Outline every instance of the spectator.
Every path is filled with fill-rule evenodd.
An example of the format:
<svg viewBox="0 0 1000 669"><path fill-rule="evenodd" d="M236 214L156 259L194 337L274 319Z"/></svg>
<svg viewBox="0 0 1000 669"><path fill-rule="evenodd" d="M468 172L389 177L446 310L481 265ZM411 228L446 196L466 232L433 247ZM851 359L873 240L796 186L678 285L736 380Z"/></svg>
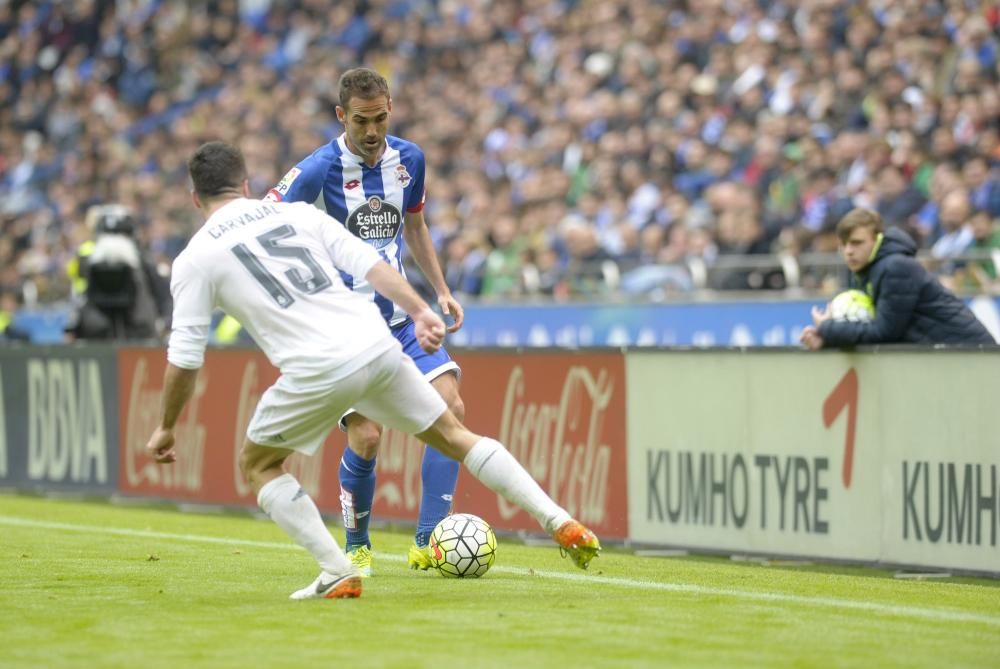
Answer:
<svg viewBox="0 0 1000 669"><path fill-rule="evenodd" d="M457 293L464 295L477 295L481 293L484 267L487 257L483 250L486 246L478 232L471 231L457 234L445 242L443 265L446 269L445 277L448 284Z"/></svg>
<svg viewBox="0 0 1000 669"><path fill-rule="evenodd" d="M995 170L991 170L985 157L981 155L972 156L963 166L962 173L964 183L970 194L971 204L973 208L987 212L993 218L1000 217L1000 179Z"/></svg>
<svg viewBox="0 0 1000 669"><path fill-rule="evenodd" d="M429 116L401 103L392 110L395 131L423 145L435 188L427 193L428 220L447 275L464 282L463 253L445 254L445 242L469 231L486 239L501 216L515 219L513 248L531 249L532 258L564 257L565 231L558 224L571 209L596 228L598 247L614 261L635 257L635 238L620 226L672 225L692 209L711 209L713 222L698 234L739 262L746 243L733 244L730 226L715 223L743 198L714 197L736 187L751 187L755 253L774 252L803 221L815 232L830 205L868 205L884 212L887 224L913 219L919 249L928 250L939 237L938 214L945 194L964 186L975 209L997 210L1000 111L995 10L961 2L933 3L901 23L883 1L768 3L765 11L742 3L715 3L710 10L654 0L615 1L600 10L580 2L416 2L325 3L313 1L119 2L9 2L0 43L0 227L2 266L42 301L64 300L71 290L61 270L77 251L79 221L90 205L119 202L130 208L138 224L136 242L167 267L199 224L186 205L184 158L212 131L244 146L256 196L279 179L286 166L339 132L328 83L349 67L374 63L389 79L400 100L435 99L442 108ZM795 237L804 254L826 241L812 235ZM933 175L950 172L960 178L935 189ZM471 281L463 289L497 291L496 283ZM499 291L514 296L529 288L518 280ZM930 200L914 218L910 211L918 199L911 190Z"/></svg>
<svg viewBox="0 0 1000 669"><path fill-rule="evenodd" d="M1000 219L992 219L988 211L979 211L974 214L971 223L973 241L968 250L981 256L966 265L965 280L965 285L982 289L990 289L996 284L998 276L997 269L997 260L1000 256Z"/></svg>
<svg viewBox="0 0 1000 669"><path fill-rule="evenodd" d="M18 326L15 321L19 306L17 294L13 290L0 289L0 341L28 341L30 338L30 334Z"/></svg>
<svg viewBox="0 0 1000 669"><path fill-rule="evenodd" d="M838 197L836 190L836 174L831 168L822 167L817 169L810 174L803 192L803 209L801 221L801 225L807 230L814 233L824 228L835 215L835 208Z"/></svg>
<svg viewBox="0 0 1000 669"><path fill-rule="evenodd" d="M614 265L609 254L599 245L595 231L587 222L569 221L563 226L568 256L565 275L569 284L569 293L573 296L580 296L600 294L608 291L607 276L609 265Z"/></svg>
<svg viewBox="0 0 1000 669"><path fill-rule="evenodd" d="M915 216L915 230L917 234L915 238L920 240L922 246L926 246L929 242L933 242L941 235L940 214L941 204L945 196L954 190L960 189L962 185L961 177L953 164L949 163L943 163L936 166L932 171L929 183L929 200Z"/></svg>
<svg viewBox="0 0 1000 669"><path fill-rule="evenodd" d="M496 219L490 232L490 238L493 248L487 256L482 276L482 295L494 297L510 297L519 293L521 286L520 270L522 266L523 243L517 235L517 222L511 216L503 216Z"/></svg>
<svg viewBox="0 0 1000 669"><path fill-rule="evenodd" d="M971 210L968 191L962 189L956 189L947 194L942 201L940 214L941 236L934 244L931 250L931 255L938 260L953 258L965 252L972 243L973 236L970 224Z"/></svg>
<svg viewBox="0 0 1000 669"><path fill-rule="evenodd" d="M888 164L879 170L877 190L879 194L876 210L887 227L902 227L908 230L910 217L922 208L925 203L925 198L911 185L898 167L893 164Z"/></svg>

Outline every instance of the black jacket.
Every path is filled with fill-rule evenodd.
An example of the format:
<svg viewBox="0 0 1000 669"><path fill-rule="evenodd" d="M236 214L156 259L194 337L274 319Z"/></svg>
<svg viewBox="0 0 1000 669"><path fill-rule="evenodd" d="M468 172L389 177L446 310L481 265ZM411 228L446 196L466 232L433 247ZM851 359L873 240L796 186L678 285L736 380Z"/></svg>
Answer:
<svg viewBox="0 0 1000 669"><path fill-rule="evenodd" d="M916 343L923 344L995 344L994 339L962 300L943 287L938 279L921 266L915 258L916 244L904 231L895 228L887 231L873 261L854 276L858 288L872 297L876 313L873 321L865 323L827 320L820 325L819 332L827 348L860 344Z"/></svg>

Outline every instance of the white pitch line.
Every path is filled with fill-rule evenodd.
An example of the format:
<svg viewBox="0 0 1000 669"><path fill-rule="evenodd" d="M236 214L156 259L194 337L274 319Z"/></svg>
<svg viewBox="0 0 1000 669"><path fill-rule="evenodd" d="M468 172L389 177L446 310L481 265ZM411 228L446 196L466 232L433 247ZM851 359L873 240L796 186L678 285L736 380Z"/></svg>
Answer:
<svg viewBox="0 0 1000 669"><path fill-rule="evenodd" d="M1000 617L946 609L913 607L824 597L814 597L802 595L758 592L680 583L666 583L588 574L541 571L522 568L497 566L494 571L532 577L550 578L580 583L599 584L610 586L696 595L729 597L740 599L839 609L859 610L881 615L939 621L976 623L1000 627ZM302 550L298 545L288 542L274 542L173 533L136 529L104 527L36 520L0 515L0 525L42 529L50 529L120 536L170 540L231 546L235 545L280 550ZM378 559L401 562L405 560L402 556L380 553Z"/></svg>

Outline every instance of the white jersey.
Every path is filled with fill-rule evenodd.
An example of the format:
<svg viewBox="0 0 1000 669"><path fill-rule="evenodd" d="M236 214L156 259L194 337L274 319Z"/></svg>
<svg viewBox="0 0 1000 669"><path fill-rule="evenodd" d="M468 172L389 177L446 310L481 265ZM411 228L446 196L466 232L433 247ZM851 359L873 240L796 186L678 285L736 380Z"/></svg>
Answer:
<svg viewBox="0 0 1000 669"><path fill-rule="evenodd" d="M305 203L279 203L239 198L215 211L174 262L171 285L174 303L173 328L208 328L215 307L238 319L271 361L284 375L305 382L326 383L348 375L397 344L374 303L344 286L340 272L363 277L381 259L377 251L354 236L324 213Z"/></svg>

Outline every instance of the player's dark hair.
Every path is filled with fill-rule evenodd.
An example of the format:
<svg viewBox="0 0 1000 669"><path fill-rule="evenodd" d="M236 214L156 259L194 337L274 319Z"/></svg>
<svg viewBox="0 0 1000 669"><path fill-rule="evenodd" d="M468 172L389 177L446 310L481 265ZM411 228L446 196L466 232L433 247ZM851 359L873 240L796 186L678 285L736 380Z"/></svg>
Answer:
<svg viewBox="0 0 1000 669"><path fill-rule="evenodd" d="M347 111L350 99L355 97L368 100L383 96L390 98L389 86L385 78L373 70L366 68L355 68L346 71L341 76L339 82L339 102L341 107Z"/></svg>
<svg viewBox="0 0 1000 669"><path fill-rule="evenodd" d="M243 181L248 178L246 166L242 152L236 147L222 141L211 141L201 145L189 160L188 167L195 191L201 199L211 198L230 193L240 194Z"/></svg>
<svg viewBox="0 0 1000 669"><path fill-rule="evenodd" d="M872 229L875 236L883 232L883 223L879 214L871 210L860 208L855 208L846 214L837 225L836 232L839 239L842 243L846 243L854 231L859 228L866 227Z"/></svg>

